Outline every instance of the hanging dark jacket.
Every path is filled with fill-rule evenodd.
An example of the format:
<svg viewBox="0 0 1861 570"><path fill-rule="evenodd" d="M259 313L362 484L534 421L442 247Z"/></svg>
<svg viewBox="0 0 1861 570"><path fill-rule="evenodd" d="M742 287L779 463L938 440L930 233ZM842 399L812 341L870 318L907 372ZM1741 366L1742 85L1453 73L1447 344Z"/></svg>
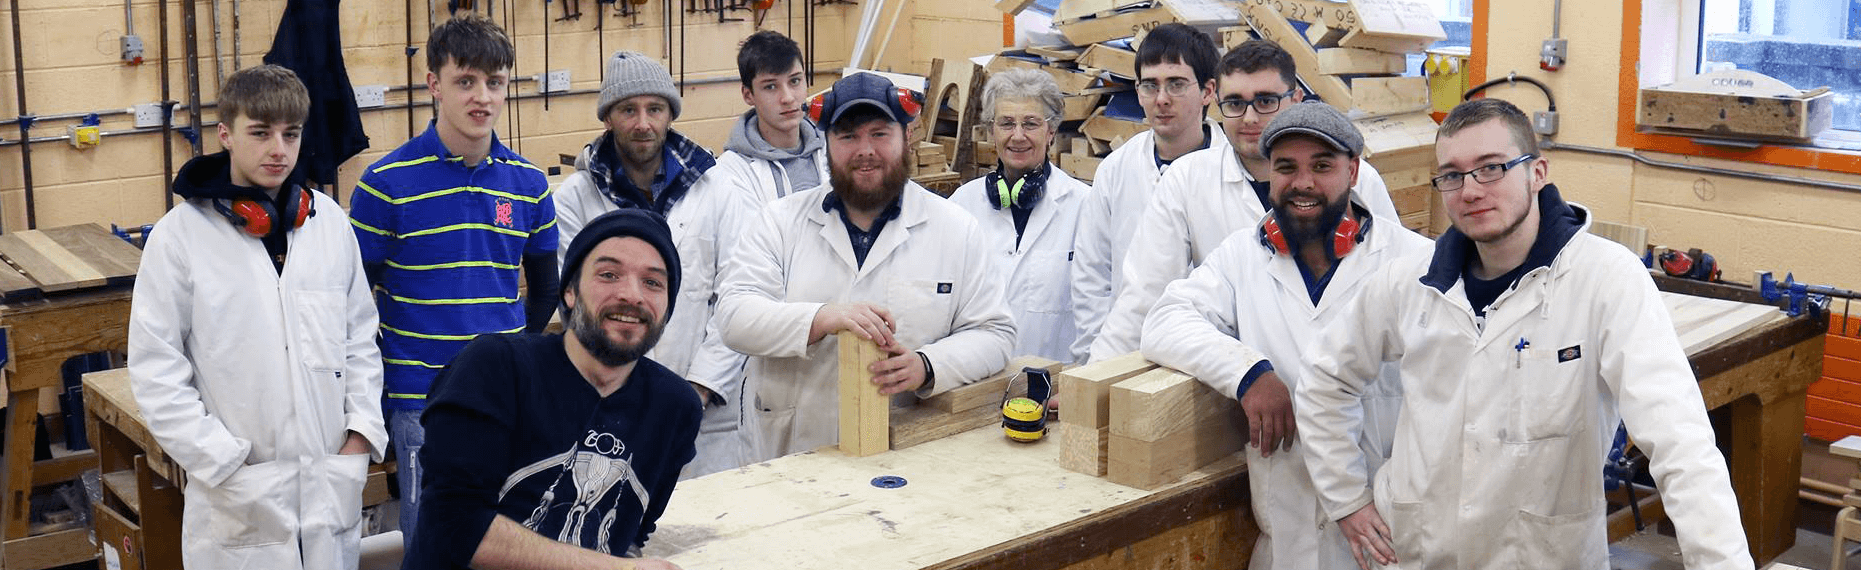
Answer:
<svg viewBox="0 0 1861 570"><path fill-rule="evenodd" d="M353 90L343 61L338 8L339 0L288 0L271 49L262 60L266 63L279 65L294 71L309 91L311 103L309 114L305 123L298 167L315 184L335 184L338 166L368 147L369 142L362 125Z"/></svg>

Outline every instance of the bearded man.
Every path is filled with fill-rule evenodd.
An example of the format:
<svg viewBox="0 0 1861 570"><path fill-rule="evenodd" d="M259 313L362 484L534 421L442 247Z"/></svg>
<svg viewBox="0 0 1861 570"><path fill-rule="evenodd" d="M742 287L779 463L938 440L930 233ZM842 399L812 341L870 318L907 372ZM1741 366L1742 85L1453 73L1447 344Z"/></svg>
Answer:
<svg viewBox="0 0 1861 570"><path fill-rule="evenodd" d="M475 338L437 377L422 422L428 434L420 453L422 474L420 528L404 568L506 568L518 563L534 568L676 568L663 560L621 560L638 554L668 502L681 469L693 458L702 410L697 394L678 375L644 355L655 346L675 305L681 277L679 256L665 219L643 209L622 209L592 219L566 248L561 304L568 330L565 334L490 334Z"/></svg>
<svg viewBox="0 0 1861 570"><path fill-rule="evenodd" d="M1004 367L1015 342L1015 327L1004 303L1005 277L992 270L985 239L972 215L907 179L905 166L906 124L910 122L898 89L880 75L859 72L837 81L822 105L830 165L828 184L787 196L765 206L760 220L745 229L721 280L716 317L725 345L749 356L747 392L753 395L747 429L753 433L755 462L836 443L838 405L837 331L848 331L876 343L888 356L866 370L883 395L913 392L923 398L991 375Z"/></svg>

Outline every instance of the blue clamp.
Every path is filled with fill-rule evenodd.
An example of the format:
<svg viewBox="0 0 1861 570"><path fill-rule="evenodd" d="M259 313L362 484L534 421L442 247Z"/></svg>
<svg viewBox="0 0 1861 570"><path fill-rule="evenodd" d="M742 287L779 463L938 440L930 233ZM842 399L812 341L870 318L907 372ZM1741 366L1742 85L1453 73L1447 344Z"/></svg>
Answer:
<svg viewBox="0 0 1861 570"><path fill-rule="evenodd" d="M191 127L180 127L176 129L191 145L200 145L200 137L198 129Z"/></svg>
<svg viewBox="0 0 1861 570"><path fill-rule="evenodd" d="M1760 272L1758 287L1761 296L1768 302L1775 302L1787 298L1789 303L1783 309L1789 316L1796 317L1807 311L1812 315L1821 315L1830 305L1829 293L1853 293L1828 287L1811 285L1795 282L1792 273L1787 273L1784 282L1775 281L1770 272Z"/></svg>
<svg viewBox="0 0 1861 570"><path fill-rule="evenodd" d="M78 126L100 126L100 118L98 114L94 113L89 113L82 118Z"/></svg>
<svg viewBox="0 0 1861 570"><path fill-rule="evenodd" d="M36 122L38 118L32 115L22 115L17 118L17 122L22 131L29 131Z"/></svg>

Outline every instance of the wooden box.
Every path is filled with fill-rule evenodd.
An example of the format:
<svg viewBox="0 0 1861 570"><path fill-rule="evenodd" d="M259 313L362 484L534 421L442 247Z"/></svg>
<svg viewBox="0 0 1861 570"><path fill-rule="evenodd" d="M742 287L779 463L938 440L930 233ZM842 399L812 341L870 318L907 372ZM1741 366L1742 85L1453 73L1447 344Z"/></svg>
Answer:
<svg viewBox="0 0 1861 570"><path fill-rule="evenodd" d="M1831 126L1833 118L1833 94L1825 88L1808 91L1799 91L1780 81L1751 71L1733 70L1688 77L1669 85L1641 89L1637 124L1644 128L1693 136L1806 142Z"/></svg>

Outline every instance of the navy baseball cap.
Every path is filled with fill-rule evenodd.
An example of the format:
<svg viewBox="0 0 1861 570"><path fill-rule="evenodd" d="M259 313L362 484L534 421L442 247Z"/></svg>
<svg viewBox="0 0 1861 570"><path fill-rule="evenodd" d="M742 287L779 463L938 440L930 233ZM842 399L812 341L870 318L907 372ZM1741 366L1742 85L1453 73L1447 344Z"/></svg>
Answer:
<svg viewBox="0 0 1861 570"><path fill-rule="evenodd" d="M824 112L821 128L831 130L833 124L849 110L862 105L870 105L882 110L889 119L902 125L907 124L913 119L904 107L897 89L891 81L877 74L861 72L844 77L835 82L830 92L825 95L822 107Z"/></svg>

